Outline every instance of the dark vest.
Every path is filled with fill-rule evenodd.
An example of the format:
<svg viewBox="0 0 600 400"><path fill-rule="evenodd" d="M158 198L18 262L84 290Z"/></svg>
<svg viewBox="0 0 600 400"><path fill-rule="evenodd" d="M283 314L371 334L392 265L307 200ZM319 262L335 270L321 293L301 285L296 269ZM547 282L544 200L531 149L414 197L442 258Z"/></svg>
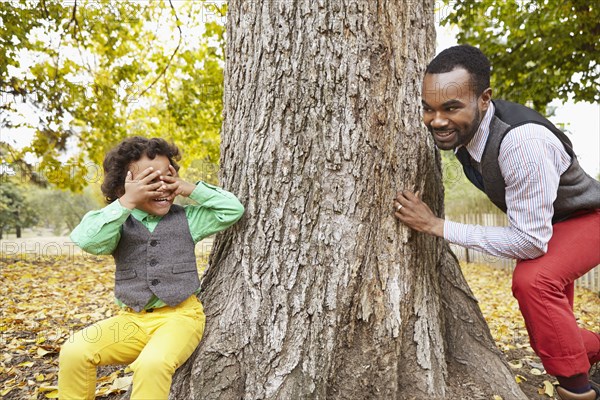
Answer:
<svg viewBox="0 0 600 400"><path fill-rule="evenodd" d="M458 157L469 180L485 193L494 204L506 213L505 191L506 187L498 162L500 146L506 134L511 130L519 126L529 123L542 125L551 131L562 143L566 151L571 158L571 163L567 170L561 175L556 199L553 204L554 212L553 223L566 219L575 212L583 210L600 208L600 182L592 178L580 167L571 142L566 135L545 118L535 111L519 104L500 100L494 100L495 113L490 123L489 134L481 160L481 174L473 170L466 157Z"/></svg>
<svg viewBox="0 0 600 400"><path fill-rule="evenodd" d="M190 232L184 209L174 204L168 213L161 219L152 233L140 222L131 216L123 223L121 238L113 254L116 264L115 287L115 296L121 301L136 311L140 312L154 295L170 306L176 306L195 292L200 286L196 264L193 239Z"/></svg>

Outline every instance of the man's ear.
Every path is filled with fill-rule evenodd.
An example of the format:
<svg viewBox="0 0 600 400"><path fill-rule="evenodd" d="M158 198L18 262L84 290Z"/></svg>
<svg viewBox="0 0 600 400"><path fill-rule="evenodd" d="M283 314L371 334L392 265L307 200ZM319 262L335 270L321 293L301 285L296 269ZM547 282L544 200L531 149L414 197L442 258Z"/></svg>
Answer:
<svg viewBox="0 0 600 400"><path fill-rule="evenodd" d="M485 113L489 107L489 105L492 99L492 89L490 88L486 88L482 93L480 97L481 99L481 108Z"/></svg>

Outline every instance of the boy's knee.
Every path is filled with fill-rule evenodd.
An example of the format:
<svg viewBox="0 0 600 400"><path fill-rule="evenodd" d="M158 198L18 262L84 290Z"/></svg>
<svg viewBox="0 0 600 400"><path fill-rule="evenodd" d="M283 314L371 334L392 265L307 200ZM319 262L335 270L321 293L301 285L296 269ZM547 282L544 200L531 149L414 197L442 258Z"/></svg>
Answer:
<svg viewBox="0 0 600 400"><path fill-rule="evenodd" d="M59 355L59 363L63 366L67 366L76 363L86 360L85 359L84 353L78 344L74 342L67 340L61 347Z"/></svg>
<svg viewBox="0 0 600 400"><path fill-rule="evenodd" d="M94 359L95 358L91 353L89 347L89 343L81 337L76 335L68 338L61 347L59 354L59 363L64 366L78 363L87 362L91 364L95 364L99 361Z"/></svg>
<svg viewBox="0 0 600 400"><path fill-rule="evenodd" d="M133 371L138 373L155 375L156 374L163 375L161 374L172 375L175 371L176 367L168 355L157 352L141 354L132 366Z"/></svg>

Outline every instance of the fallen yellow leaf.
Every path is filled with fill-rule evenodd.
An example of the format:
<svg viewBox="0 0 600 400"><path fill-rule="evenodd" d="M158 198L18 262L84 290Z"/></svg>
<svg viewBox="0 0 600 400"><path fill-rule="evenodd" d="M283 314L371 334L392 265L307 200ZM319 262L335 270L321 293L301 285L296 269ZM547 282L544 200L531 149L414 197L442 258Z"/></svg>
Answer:
<svg viewBox="0 0 600 400"><path fill-rule="evenodd" d="M509 361L508 363L510 367L514 369L518 369L523 367L523 364L521 360L515 360L513 361Z"/></svg>
<svg viewBox="0 0 600 400"><path fill-rule="evenodd" d="M45 394L46 399L47 398L56 399L59 397L58 390L54 390L50 392Z"/></svg>
<svg viewBox="0 0 600 400"><path fill-rule="evenodd" d="M515 378L516 382L519 383L524 382L522 381L527 381L527 380L524 376L520 375L516 375Z"/></svg>
<svg viewBox="0 0 600 400"><path fill-rule="evenodd" d="M110 393L121 391L125 391L128 389L132 382L133 377L131 376L126 376L124 377L118 378L114 380L109 390Z"/></svg>
<svg viewBox="0 0 600 400"><path fill-rule="evenodd" d="M550 397L553 397L554 395L554 387L552 383L550 381L546 380L543 382L544 386L543 388L538 389L538 393L541 395L545 394L546 395Z"/></svg>
<svg viewBox="0 0 600 400"><path fill-rule="evenodd" d="M26 361L28 362L23 362L19 364L18 365L22 367L28 367L26 368L33 366L34 364L34 362L30 361Z"/></svg>
<svg viewBox="0 0 600 400"><path fill-rule="evenodd" d="M51 392L55 390L58 390L58 387L56 386L47 386L43 385L38 388L38 392L43 393L47 392Z"/></svg>
<svg viewBox="0 0 600 400"><path fill-rule="evenodd" d="M49 350L43 349L45 348L38 347L37 350L37 355L41 357L42 357L49 354L55 353L55 351Z"/></svg>
<svg viewBox="0 0 600 400"><path fill-rule="evenodd" d="M544 374L540 370L536 368L532 368L530 371L530 372L532 375L536 375L538 376Z"/></svg>

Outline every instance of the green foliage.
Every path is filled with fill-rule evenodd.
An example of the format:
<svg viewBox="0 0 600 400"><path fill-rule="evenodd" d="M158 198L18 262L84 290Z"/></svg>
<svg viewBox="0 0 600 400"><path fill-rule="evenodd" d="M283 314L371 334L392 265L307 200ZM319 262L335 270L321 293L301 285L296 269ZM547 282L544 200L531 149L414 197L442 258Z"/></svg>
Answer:
<svg viewBox="0 0 600 400"><path fill-rule="evenodd" d="M21 228L25 228L33 226L37 223L38 214L33 208L30 198L27 194L27 188L10 179L6 174L0 175L0 237L10 229L16 229L19 233Z"/></svg>
<svg viewBox="0 0 600 400"><path fill-rule="evenodd" d="M499 213L501 212L488 198L485 194L474 186L466 177L463 171L462 165L450 151L442 151L443 178L445 198L445 215L451 219L467 214Z"/></svg>
<svg viewBox="0 0 600 400"><path fill-rule="evenodd" d="M23 127L35 128L35 137L31 144L20 152L12 152L8 163L23 163L28 152L39 160L36 169L51 175L56 186L73 190L81 190L101 163L107 150L124 138L131 135L158 136L174 142L184 151L182 166L186 167L196 160L217 164L219 157L219 134L222 117L222 66L224 62L224 26L216 21L207 20L207 7L211 7L211 15L225 12L224 6L215 11L213 3L157 1L149 2L79 1L75 2L20 0L0 3L0 91L2 95L0 129ZM22 102L36 109L37 119L20 118ZM199 38L197 31L204 32Z"/></svg>
<svg viewBox="0 0 600 400"><path fill-rule="evenodd" d="M51 229L57 235L61 235L74 229L88 211L103 207L102 197L97 186L89 186L84 189L82 193L75 193L65 190L49 188L32 188L31 197L31 207L39 216L39 221L37 226Z"/></svg>
<svg viewBox="0 0 600 400"><path fill-rule="evenodd" d="M527 0L511 0L504 2L493 0L443 0L447 4L451 4L454 10L443 18L442 24L455 24L459 29L458 42L478 46L489 58L492 65L492 86L496 97L530 105L545 115L546 107L554 98L566 101L572 96L575 101L600 102L600 6L595 2L577 0L557 1Z"/></svg>

